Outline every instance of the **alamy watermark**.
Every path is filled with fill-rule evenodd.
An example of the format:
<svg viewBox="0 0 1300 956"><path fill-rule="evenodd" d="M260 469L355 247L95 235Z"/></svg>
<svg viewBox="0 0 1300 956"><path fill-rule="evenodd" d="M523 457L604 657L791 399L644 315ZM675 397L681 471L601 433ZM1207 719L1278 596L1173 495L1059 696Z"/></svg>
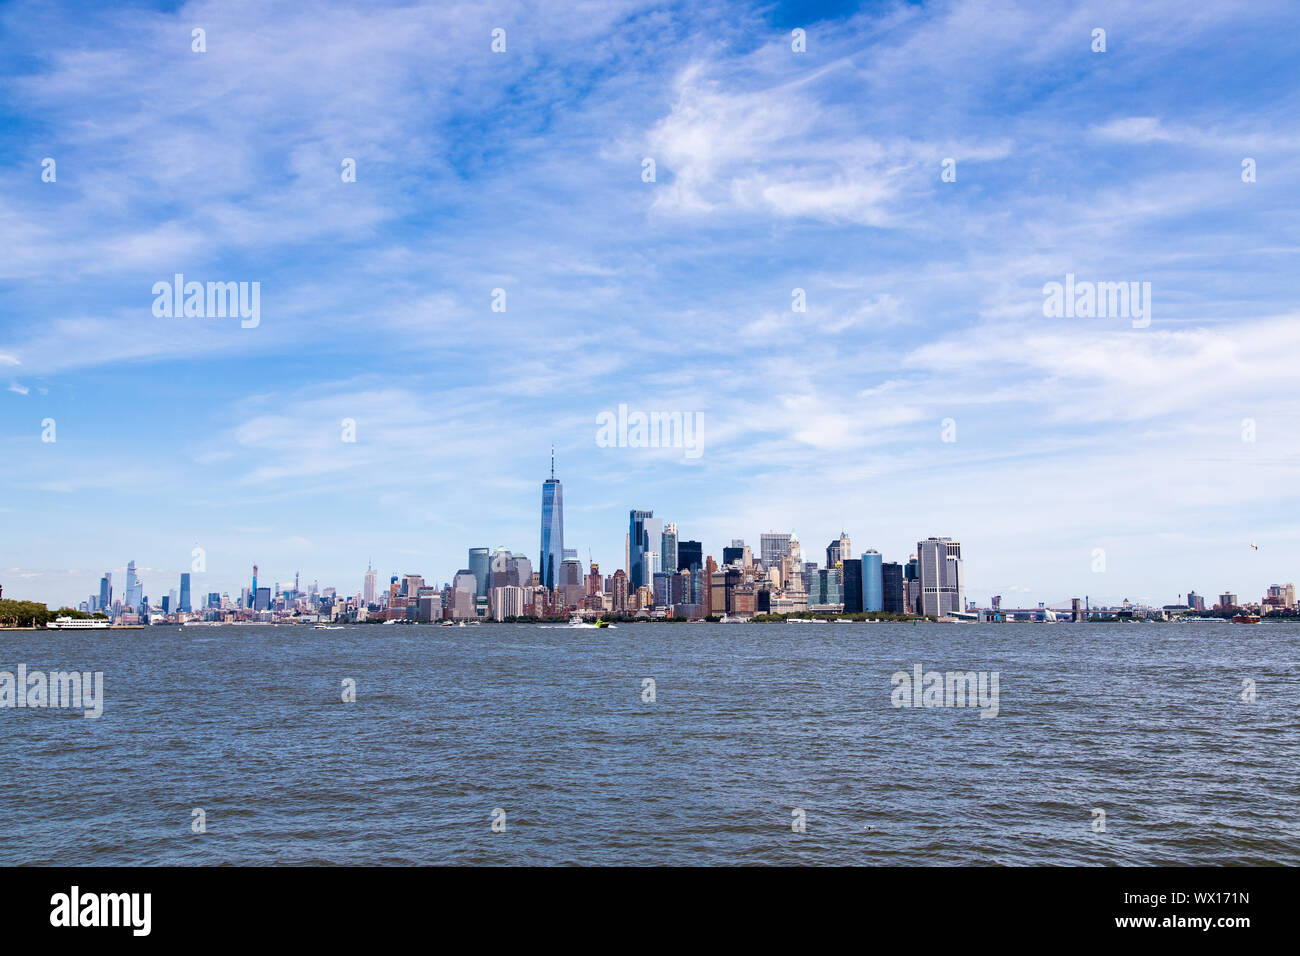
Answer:
<svg viewBox="0 0 1300 956"><path fill-rule="evenodd" d="M892 690L890 696L892 706L896 708L926 707L979 707L981 718L997 717L999 710L999 672L976 671L956 672L924 671L923 664L915 663L912 672L898 671L891 676Z"/></svg>
<svg viewBox="0 0 1300 956"><path fill-rule="evenodd" d="M152 308L153 316L161 318L182 317L211 318L240 317L242 328L256 328L260 323L260 282L209 282L185 281L183 274L177 273L171 282L160 280L153 285L152 293L155 297Z"/></svg>
<svg viewBox="0 0 1300 956"><path fill-rule="evenodd" d="M82 709L84 718L96 719L103 714L103 672L58 672L28 671L26 664L18 664L17 673L0 670L0 708L61 708Z"/></svg>
<svg viewBox="0 0 1300 956"><path fill-rule="evenodd" d="M698 459L702 454L703 413L698 411L689 412L629 411L628 404L619 404L617 411L602 411L596 417L596 443L598 447L667 448L682 448L686 459Z"/></svg>
<svg viewBox="0 0 1300 956"><path fill-rule="evenodd" d="M1076 281L1075 273L1067 273L1064 283L1052 281L1043 285L1043 315L1048 318L1131 318L1133 328L1145 328L1151 325L1152 294L1150 281L1106 282Z"/></svg>

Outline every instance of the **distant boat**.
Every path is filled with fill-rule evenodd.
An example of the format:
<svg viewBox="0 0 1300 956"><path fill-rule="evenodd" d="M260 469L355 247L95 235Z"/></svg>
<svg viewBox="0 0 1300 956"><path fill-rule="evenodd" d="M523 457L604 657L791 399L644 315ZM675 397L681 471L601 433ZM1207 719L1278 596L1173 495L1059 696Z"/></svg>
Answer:
<svg viewBox="0 0 1300 956"><path fill-rule="evenodd" d="M1261 622L1261 616L1254 614L1241 614L1233 617L1231 622L1242 624L1256 624Z"/></svg>
<svg viewBox="0 0 1300 956"><path fill-rule="evenodd" d="M340 630L344 628L340 625L328 625L319 623L314 625L313 629L332 630Z"/></svg>
<svg viewBox="0 0 1300 956"><path fill-rule="evenodd" d="M445 627L450 627L455 626L451 620L444 620L440 622L440 626Z"/></svg>
<svg viewBox="0 0 1300 956"><path fill-rule="evenodd" d="M76 619L65 616L56 618L54 622L47 622L46 627L50 629L108 629L111 625L106 619Z"/></svg>

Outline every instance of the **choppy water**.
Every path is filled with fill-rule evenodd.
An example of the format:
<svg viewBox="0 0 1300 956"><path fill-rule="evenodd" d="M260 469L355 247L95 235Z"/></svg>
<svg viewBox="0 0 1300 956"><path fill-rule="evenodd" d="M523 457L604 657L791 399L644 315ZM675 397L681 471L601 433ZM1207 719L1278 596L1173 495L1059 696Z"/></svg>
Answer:
<svg viewBox="0 0 1300 956"><path fill-rule="evenodd" d="M103 634L0 632L0 669L103 670L106 704L100 720L56 710L1 709L0 864L395 864L403 863L847 864L1300 864L1300 627L1289 625L672 625L574 631L533 626L296 628L159 628ZM901 709L890 706L891 673L925 669L999 672L999 716L983 720L975 709ZM191 832L192 809L205 810L207 833ZM506 810L506 832L491 832L493 809ZM1106 831L1093 833L1093 807L1106 810ZM340 700L345 677L356 681L356 702ZM790 829L795 808L806 813L806 833ZM1245 678L1256 681L1256 702L1241 700ZM645 677L655 679L655 702L641 700Z"/></svg>

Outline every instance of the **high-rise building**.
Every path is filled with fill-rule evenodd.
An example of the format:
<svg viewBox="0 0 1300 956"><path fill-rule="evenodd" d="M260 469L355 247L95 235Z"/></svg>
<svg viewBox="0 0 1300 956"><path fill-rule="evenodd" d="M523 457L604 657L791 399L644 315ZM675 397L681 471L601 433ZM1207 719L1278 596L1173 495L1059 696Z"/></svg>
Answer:
<svg viewBox="0 0 1300 956"><path fill-rule="evenodd" d="M258 567L255 563L252 567L252 583L249 593L251 603L249 607L255 608L258 594Z"/></svg>
<svg viewBox="0 0 1300 956"><path fill-rule="evenodd" d="M840 569L830 568L813 571L807 594L807 605L810 609L829 610L843 610L843 604L840 580Z"/></svg>
<svg viewBox="0 0 1300 956"><path fill-rule="evenodd" d="M661 537L661 546L660 550L662 571L670 576L678 572L678 531L675 523L667 523Z"/></svg>
<svg viewBox="0 0 1300 956"><path fill-rule="evenodd" d="M628 588L630 593L635 593L636 589L646 584L649 580L649 570L645 555L650 549L646 526L649 521L653 519L653 511L632 509L629 514Z"/></svg>
<svg viewBox="0 0 1300 956"><path fill-rule="evenodd" d="M843 600L845 613L859 613L863 611L863 580L862 576L863 562L859 559L847 558L842 561Z"/></svg>
<svg viewBox="0 0 1300 956"><path fill-rule="evenodd" d="M875 549L870 549L861 555L862 590L863 610L867 612L883 610L882 556Z"/></svg>
<svg viewBox="0 0 1300 956"><path fill-rule="evenodd" d="M98 604L99 609L106 611L112 607L112 595L111 572L105 572L100 582L100 588Z"/></svg>
<svg viewBox="0 0 1300 956"><path fill-rule="evenodd" d="M125 604L127 608L138 612L141 608L142 598L142 585L136 573L135 563L133 560L128 562L126 569L126 587Z"/></svg>
<svg viewBox="0 0 1300 956"><path fill-rule="evenodd" d="M368 560L368 568L364 577L363 596L363 600L367 606L374 605L376 597L376 573Z"/></svg>
<svg viewBox="0 0 1300 956"><path fill-rule="evenodd" d="M468 566L475 580L475 596L487 596L489 592L490 560L489 548L484 547L468 549Z"/></svg>
<svg viewBox="0 0 1300 956"><path fill-rule="evenodd" d="M840 536L829 544L826 550L828 568L836 568L844 559L851 557L851 543L848 535L842 531Z"/></svg>
<svg viewBox="0 0 1300 956"><path fill-rule="evenodd" d="M704 561L701 542L690 540L678 541L678 570L690 572L690 594L686 601L680 603L695 604L704 604L703 593L707 586L703 579Z"/></svg>
<svg viewBox="0 0 1300 956"><path fill-rule="evenodd" d="M618 613L626 613L628 602L628 577L622 569L617 569L612 577L611 591L613 599L613 612Z"/></svg>
<svg viewBox="0 0 1300 956"><path fill-rule="evenodd" d="M780 567L781 558L790 554L791 535L773 532L761 533L760 540L760 558L765 568Z"/></svg>
<svg viewBox="0 0 1300 956"><path fill-rule="evenodd" d="M900 614L905 613L904 566L896 562L881 564L882 580L882 608L883 612Z"/></svg>
<svg viewBox="0 0 1300 956"><path fill-rule="evenodd" d="M190 585L190 573L186 572L180 575L180 593L177 611L183 613L191 613L192 609Z"/></svg>
<svg viewBox="0 0 1300 956"><path fill-rule="evenodd" d="M270 609L271 601L271 589L263 587L256 590L254 598L254 609L258 611L265 611Z"/></svg>
<svg viewBox="0 0 1300 956"><path fill-rule="evenodd" d="M962 581L962 563L960 542L944 537L932 537L918 543L918 561L921 598L921 613L926 615L945 616L964 611L964 591Z"/></svg>
<svg viewBox="0 0 1300 956"><path fill-rule="evenodd" d="M562 484L554 475L554 448L552 451L551 477L543 482L542 495L539 573L541 585L549 591L553 590L559 582L559 572L564 559L563 502Z"/></svg>

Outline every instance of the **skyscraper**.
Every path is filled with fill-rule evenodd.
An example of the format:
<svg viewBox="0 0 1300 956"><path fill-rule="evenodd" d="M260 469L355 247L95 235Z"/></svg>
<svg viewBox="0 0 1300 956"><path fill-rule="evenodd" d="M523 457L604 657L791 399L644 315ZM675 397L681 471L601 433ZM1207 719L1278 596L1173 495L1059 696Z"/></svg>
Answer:
<svg viewBox="0 0 1300 956"><path fill-rule="evenodd" d="M883 589L882 556L875 549L870 549L861 555L862 591L863 611L883 611Z"/></svg>
<svg viewBox="0 0 1300 956"><path fill-rule="evenodd" d="M561 482L554 476L554 449L552 451L551 477L543 482L542 497L539 574L541 585L549 591L554 589L559 583L559 575L564 555L563 528L563 495Z"/></svg>
<svg viewBox="0 0 1300 956"><path fill-rule="evenodd" d="M367 606L375 604L376 595L376 573L368 560L368 568L364 578L363 599Z"/></svg>
<svg viewBox="0 0 1300 956"><path fill-rule="evenodd" d="M904 568L901 564L894 562L882 564L882 611L900 614L905 612Z"/></svg>
<svg viewBox="0 0 1300 956"><path fill-rule="evenodd" d="M859 613L863 611L862 575L863 563L860 559L847 558L841 561L842 570L844 612L849 613Z"/></svg>
<svg viewBox="0 0 1300 956"><path fill-rule="evenodd" d="M180 594L178 608L178 612L189 613L192 611L190 586L190 573L186 572L180 575Z"/></svg>
<svg viewBox="0 0 1300 956"><path fill-rule="evenodd" d="M476 582L476 588L475 593L476 597L488 597L490 584L489 582L491 561L489 549L485 547L479 548L470 548L468 552L468 566Z"/></svg>
<svg viewBox="0 0 1300 956"><path fill-rule="evenodd" d="M635 593L636 588L645 585L649 579L645 555L650 549L645 526L653 517L653 510L630 510L628 557L628 585L630 593Z"/></svg>
<svg viewBox="0 0 1300 956"><path fill-rule="evenodd" d="M964 592L961 579L962 573L961 543L945 537L932 537L918 543L918 560L921 595L921 613L926 615L947 616L964 610Z"/></svg>
<svg viewBox="0 0 1300 956"><path fill-rule="evenodd" d="M112 608L112 599L111 572L105 572L101 579L98 606L101 609L106 611Z"/></svg>
<svg viewBox="0 0 1300 956"><path fill-rule="evenodd" d="M663 572L670 576L678 572L678 533L676 523L668 523L664 529L661 540L661 563Z"/></svg>
<svg viewBox="0 0 1300 956"><path fill-rule="evenodd" d="M128 608L138 611L140 607L142 595L142 585L136 573L134 560L128 562L126 570L126 588L125 603Z"/></svg>
<svg viewBox="0 0 1300 956"><path fill-rule="evenodd" d="M840 536L829 544L826 550L828 568L834 568L845 559L851 557L851 545L849 537L846 533L842 532Z"/></svg>
<svg viewBox="0 0 1300 956"><path fill-rule="evenodd" d="M760 534L760 555L764 568L780 567L780 558L790 554L790 547L791 535L772 532Z"/></svg>
<svg viewBox="0 0 1300 956"><path fill-rule="evenodd" d="M678 542L678 570L690 572L690 594L683 603L694 604L703 604L703 594L705 587L703 580L703 560L702 545L700 541L686 540Z"/></svg>

